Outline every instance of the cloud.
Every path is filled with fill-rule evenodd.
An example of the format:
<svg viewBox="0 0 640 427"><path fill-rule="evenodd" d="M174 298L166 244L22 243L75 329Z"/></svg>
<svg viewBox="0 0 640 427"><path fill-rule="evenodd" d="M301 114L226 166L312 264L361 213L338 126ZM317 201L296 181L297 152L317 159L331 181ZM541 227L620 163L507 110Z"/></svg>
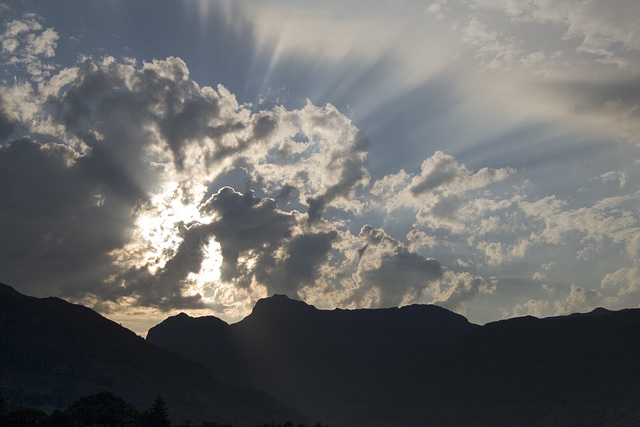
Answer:
<svg viewBox="0 0 640 427"><path fill-rule="evenodd" d="M201 209L206 212L215 214L214 220L208 228L216 240L220 243L223 260L221 268L221 281L232 281L242 287L250 286L254 275L263 283L267 282L270 268L283 261L284 253L279 256L279 251L292 235L292 229L297 221L295 214L290 214L280 211L272 199L258 199L250 193L243 195L226 186L207 201ZM255 272L249 265L255 266Z"/></svg>
<svg viewBox="0 0 640 427"><path fill-rule="evenodd" d="M35 136L38 140L16 139L5 144L0 151L2 165L3 223L5 237L0 245L2 263L12 265L3 276L3 281L21 283L41 292L80 297L89 291L109 300L127 293L107 279L119 271L112 256L128 247L144 247L143 242L128 242L132 235L139 234L137 222L143 214L160 207L152 201L167 183L175 180L182 185L184 198L198 198L206 190L201 179L213 176L200 159L189 157L192 167L186 174L180 169L178 156L174 157L167 137L162 131L164 123L180 121L174 107L219 97L212 89L201 89L188 79L188 71L182 60L170 59L145 65L139 69L107 59L101 63L86 61L41 82L38 93L21 86L9 87L2 105L6 136L23 132ZM231 100L220 107L221 115L239 109ZM178 138L188 152L195 142ZM173 135L183 136L187 130L179 128ZM206 129L197 129L206 138ZM29 102L16 102L22 98Z"/></svg>
<svg viewBox="0 0 640 427"><path fill-rule="evenodd" d="M637 87L640 45L637 41L640 28L632 17L638 13L638 4L632 0L619 1L613 9L606 0L580 0L572 2L551 2L543 0L476 0L463 4L435 2L430 22L447 39L453 35L459 42L451 47L456 53L448 64L465 69L464 77L456 82L456 86L467 92L464 103L476 103L474 113L468 117L470 124L479 117L493 121L493 129L511 122L506 117L527 121L535 117L548 123L565 124L575 132L588 128L597 133L615 134L620 138L636 143L638 131L638 106ZM486 109L501 113L485 117ZM480 124L473 132L488 130ZM443 22L447 22L448 28L443 30ZM446 6L447 14L441 13Z"/></svg>
<svg viewBox="0 0 640 427"><path fill-rule="evenodd" d="M464 167L460 167L453 157L438 151L430 158L424 161L421 167L421 176L414 179L410 188L410 192L415 196L438 189L443 189L452 186L456 181L459 182L469 174Z"/></svg>
<svg viewBox="0 0 640 427"><path fill-rule="evenodd" d="M481 242L479 245L479 249L484 250L486 263L489 265L500 265L503 261L504 256L502 252L502 246L501 242L493 242L489 243L485 242Z"/></svg>
<svg viewBox="0 0 640 427"><path fill-rule="evenodd" d="M607 297L594 289L586 289L572 284L568 295L564 300L555 302L555 308L556 314L566 314L578 312L587 312L599 307L604 307L616 304L618 299L611 297Z"/></svg>
<svg viewBox="0 0 640 427"><path fill-rule="evenodd" d="M163 267L154 273L146 266L132 268L117 275L114 281L122 290L122 295L132 297L135 305L146 307L154 307L166 311L174 309L194 309L206 307L201 294L186 295L184 290L189 274L198 272L201 268L204 258L204 250L209 234L206 226L195 224L187 228L182 224L182 240L177 247L172 257L167 260Z"/></svg>
<svg viewBox="0 0 640 427"><path fill-rule="evenodd" d="M610 171L600 175L603 182L617 182L619 188L624 188L627 182L628 178L626 172L622 171Z"/></svg>
<svg viewBox="0 0 640 427"><path fill-rule="evenodd" d="M512 316L516 316L531 315L537 317L543 317L546 313L549 308L549 302L545 300L535 299L531 299L522 304L516 304L513 310Z"/></svg>
<svg viewBox="0 0 640 427"><path fill-rule="evenodd" d="M370 143L367 137L333 106L316 107L308 101L302 109L287 111L282 108L275 108L269 120L279 124L270 134L266 142L269 146L267 155L262 157L247 157L251 164L251 176L253 181L259 182L267 189L276 187L296 188L299 194L299 202L307 207L310 222L317 221L327 208L331 207L350 212L360 212L363 208L362 202L354 195L357 187L363 187L369 182L369 174L366 167L366 155Z"/></svg>
<svg viewBox="0 0 640 427"><path fill-rule="evenodd" d="M488 168L483 168L474 174L463 165L460 165L452 156L445 154L440 151L436 151L433 156L427 159L422 163L421 170L421 174L413 179L409 189L412 194L416 196L424 195L424 193L437 191L459 193L484 187L493 182L503 180L514 171L507 168L496 169Z"/></svg>
<svg viewBox="0 0 640 427"><path fill-rule="evenodd" d="M640 46L637 35L640 31L633 16L640 12L640 8L634 0L625 0L618 2L614 8L605 0L599 0L581 1L572 3L537 0L518 1L510 0L474 0L475 5L482 8L500 10L513 19L519 21L551 22L561 26L564 31L564 36L568 38L576 38L580 40L579 50L601 56L605 60L614 61L617 49L615 45L621 45L628 50L637 50Z"/></svg>
<svg viewBox="0 0 640 427"><path fill-rule="evenodd" d="M42 81L55 67L44 60L54 57L59 35L53 28L43 29L42 18L34 14L25 14L22 20L14 20L6 23L4 33L0 34L0 42L2 46L2 54L3 62L23 67L35 81Z"/></svg>
<svg viewBox="0 0 640 427"><path fill-rule="evenodd" d="M425 232L416 229L412 229L407 235L408 247L408 251L415 252L425 246L430 247L435 246L436 242L435 237L427 235Z"/></svg>
<svg viewBox="0 0 640 427"><path fill-rule="evenodd" d="M519 202L520 209L535 221L540 221L544 223L544 227L531 238L535 241L540 241L554 244L558 244L565 240L570 233L579 233L581 237L581 244L590 241L599 246L610 241L614 245L624 245L630 258L634 259L638 256L634 251L637 238L638 221L632 210L625 209L626 204L637 202L637 194L624 196L604 198L592 206L581 207L574 209L563 209L567 203L553 196L549 196L532 203L524 201Z"/></svg>
<svg viewBox="0 0 640 427"><path fill-rule="evenodd" d="M377 307L395 306L412 301L416 302L423 291L442 276L442 268L439 262L433 259L429 259L409 251L401 242L388 236L383 230L374 228L370 226L365 226L360 230L359 238L363 245L359 251L358 269L355 275L359 287L353 297L362 299L372 298L370 305Z"/></svg>
<svg viewBox="0 0 640 427"><path fill-rule="evenodd" d="M7 112L7 109L3 97L0 97L0 144L4 143L11 135L14 131L16 125Z"/></svg>
<svg viewBox="0 0 640 427"><path fill-rule="evenodd" d="M370 140L333 106L317 107L310 103L295 111L280 107L254 113L225 88L200 87L191 78L185 62L174 57L137 65L107 57L97 62L87 58L41 82L37 92L26 86L10 86L1 106L4 138L21 134L34 135L34 139L11 139L0 150L3 203L2 212L5 239L0 244L1 263L13 265L1 277L8 283L26 283L38 293L55 293L107 309L117 302L166 310L180 308L198 309L215 305L216 290L254 298L278 292L294 295L303 288L326 282L334 274L328 265L341 238L335 226L322 219L325 210L360 212L365 205L355 192L366 185L369 177L365 160ZM241 171L260 196L248 188L242 194L229 187L216 188L216 181L230 171ZM301 210L282 211L276 199ZM218 278L211 275L212 270L219 267Z"/></svg>
<svg viewBox="0 0 640 427"><path fill-rule="evenodd" d="M533 0L479 0L469 3L436 2L430 6L413 2L363 11L359 4L341 4L330 10L308 2L284 13L289 4L203 3L184 11L172 1L148 14L150 26L171 22L188 41L178 46L155 30L120 26L127 56L166 58L148 61L85 56L72 66L52 64L74 56L69 43L95 43L94 55L113 33L87 32L85 41L68 37L74 28L50 28L41 17L15 13L2 26L2 59L5 69L0 106L2 228L0 281L19 284L39 295L57 294L107 310L120 310L116 304L148 310L212 310L215 314L241 317L256 299L278 291L321 303L323 307L373 307L431 301L488 318L508 296L509 276L543 281L560 296L568 283L581 283L557 309L612 297L634 303L631 287L620 282L637 263L640 252L634 147L602 144L637 133L637 57L636 24L619 10L605 11L600 0L567 4ZM124 4L97 8L114 18L125 9L134 22L148 10ZM546 297L533 293L517 312L536 312ZM65 12L40 8L62 25ZM488 308L476 310L470 302L479 295ZM232 85L207 86L211 77ZM623 1L623 9L633 12L637 6ZM184 59L169 57L178 47Z"/></svg>
<svg viewBox="0 0 640 427"><path fill-rule="evenodd" d="M462 31L462 40L477 48L476 56L481 59L480 67L485 68L496 68L511 64L521 54L521 50L517 46L516 41L512 38L507 38L498 32L489 30L477 17L472 17L465 28Z"/></svg>
<svg viewBox="0 0 640 427"><path fill-rule="evenodd" d="M444 153L437 150L432 156L423 161L420 174L412 175L402 170L396 174L388 175L374 183L371 192L379 198L378 202L390 212L401 207L410 207L417 211L416 221L419 225L428 225L434 228L444 227L456 231L462 231L466 220L463 209L473 210L470 200L466 197L466 193L483 188L494 182L502 181L516 171L509 168L483 168L474 173L465 166L458 163L453 156Z"/></svg>
<svg viewBox="0 0 640 427"><path fill-rule="evenodd" d="M461 313L465 313L465 303L471 300L479 293L493 293L495 290L495 284L489 284L481 277L475 276L467 272L457 273L449 270L445 272L441 280L438 281L432 293L432 298L430 303L439 305Z"/></svg>
<svg viewBox="0 0 640 427"><path fill-rule="evenodd" d="M113 273L108 253L124 244L133 225L129 212L134 206L130 200L119 197L117 190L103 182L93 174L87 174L87 157L81 158L70 148L62 144L50 143L41 144L25 139L20 139L0 148L0 193L4 197L0 209L0 222L3 238L0 244L0 262L3 272L2 280L11 283L19 283L37 294L52 293L67 297L81 294L88 288L100 287L100 278Z"/></svg>
<svg viewBox="0 0 640 427"><path fill-rule="evenodd" d="M617 295L621 297L634 296L637 298L640 291L640 269L636 268L622 268L614 272L608 274L601 280L601 287L604 289L610 289L617 290Z"/></svg>

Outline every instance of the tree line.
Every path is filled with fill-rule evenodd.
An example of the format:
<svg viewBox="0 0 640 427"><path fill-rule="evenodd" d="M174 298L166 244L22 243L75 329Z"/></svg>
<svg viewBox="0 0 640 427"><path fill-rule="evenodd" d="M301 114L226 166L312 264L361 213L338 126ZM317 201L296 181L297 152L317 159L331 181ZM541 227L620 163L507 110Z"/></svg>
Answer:
<svg viewBox="0 0 640 427"><path fill-rule="evenodd" d="M0 425L19 427L54 427L81 426L156 427L163 427L171 425L164 400L161 396L156 398L151 408L141 412L120 397L112 393L104 391L99 393L83 397L75 401L65 410L56 409L49 414L42 410L28 407L19 408L9 411L4 400L0 395Z"/></svg>
<svg viewBox="0 0 640 427"><path fill-rule="evenodd" d="M0 395L0 426L25 427L57 427L80 426L113 427L168 427L172 425L169 418L168 411L164 400L160 395L156 398L151 408L140 412L132 405L113 393L104 391L96 394L82 397L74 402L65 410L56 409L49 414L42 410L28 407L19 408L9 411L2 395ZM180 424L175 424L174 427L234 427L229 424L223 424L207 421L197 424L192 424L187 421ZM284 424L260 424L255 427L294 427L292 423L288 422ZM318 422L314 427L327 427ZM305 427L304 424L299 424L295 427Z"/></svg>

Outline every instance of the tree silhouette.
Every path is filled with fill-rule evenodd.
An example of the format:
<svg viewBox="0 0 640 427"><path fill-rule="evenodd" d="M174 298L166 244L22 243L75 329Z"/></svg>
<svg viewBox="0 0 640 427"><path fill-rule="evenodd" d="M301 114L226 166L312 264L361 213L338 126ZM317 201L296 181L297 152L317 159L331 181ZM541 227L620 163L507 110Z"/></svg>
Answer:
<svg viewBox="0 0 640 427"><path fill-rule="evenodd" d="M0 427L6 426L17 427L57 427L80 426L111 427L170 427L171 424L164 399L160 395L156 398L151 408L143 412L138 411L122 398L112 393L104 391L96 394L82 397L75 401L65 410L56 409L49 415L38 409L26 407L8 411L6 402L0 393ZM230 424L208 421L204 421L196 426L201 427L234 427ZM290 421L283 424L277 423L259 424L255 427L294 427ZM178 427L189 427L192 422L186 421ZM318 422L314 427L328 427ZM306 427L301 422L297 427Z"/></svg>
<svg viewBox="0 0 640 427"><path fill-rule="evenodd" d="M55 409L49 416L48 421L48 427L66 427L71 423L65 413L59 409Z"/></svg>
<svg viewBox="0 0 640 427"><path fill-rule="evenodd" d="M81 398L75 402L64 412L64 416L71 425L89 425L118 426L135 425L138 413L134 407L118 396L109 392L100 392L100 393Z"/></svg>
<svg viewBox="0 0 640 427"><path fill-rule="evenodd" d="M144 412L141 418L141 423L143 427L166 427L170 426L170 423L164 399L159 395L155 400L153 405L151 409Z"/></svg>
<svg viewBox="0 0 640 427"><path fill-rule="evenodd" d="M46 426L48 417L44 411L32 408L21 408L10 412L5 415L2 421L7 426L20 427Z"/></svg>
<svg viewBox="0 0 640 427"><path fill-rule="evenodd" d="M0 421L3 420L7 413L7 406L6 401L3 395L0 392Z"/></svg>

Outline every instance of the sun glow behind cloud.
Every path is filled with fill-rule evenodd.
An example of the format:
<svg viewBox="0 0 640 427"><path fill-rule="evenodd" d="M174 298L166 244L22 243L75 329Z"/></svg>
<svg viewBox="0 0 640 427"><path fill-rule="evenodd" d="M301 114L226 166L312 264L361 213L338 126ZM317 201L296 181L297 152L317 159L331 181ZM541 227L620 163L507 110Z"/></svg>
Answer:
<svg viewBox="0 0 640 427"><path fill-rule="evenodd" d="M117 262L127 268L136 267L146 267L153 274L165 267L167 261L173 257L183 239L183 235L192 224L208 224L212 221L213 216L202 215L197 204L183 202L185 197L178 182L168 182L160 193L153 196L147 205L142 208L136 213L135 228L131 237L132 243L127 245L121 250L116 250L112 254ZM207 257L212 258L214 249L210 244L207 248Z"/></svg>
<svg viewBox="0 0 640 427"><path fill-rule="evenodd" d="M210 238L208 243L203 248L203 253L204 257L200 271L196 273L189 273L186 280L189 285L183 290L183 295L187 296L202 295L204 299L211 303L217 301L217 291L220 285L220 270L223 260L221 252L221 246L214 238Z"/></svg>

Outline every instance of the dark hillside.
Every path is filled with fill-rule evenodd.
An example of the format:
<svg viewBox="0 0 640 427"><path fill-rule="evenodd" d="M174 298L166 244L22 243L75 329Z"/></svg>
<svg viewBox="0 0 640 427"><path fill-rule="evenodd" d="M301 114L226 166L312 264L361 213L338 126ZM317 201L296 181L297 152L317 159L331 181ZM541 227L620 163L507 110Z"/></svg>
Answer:
<svg viewBox="0 0 640 427"><path fill-rule="evenodd" d="M11 407L30 406L46 409L63 408L80 397L103 391L113 392L141 409L149 407L157 396L162 395L174 421L193 420L207 420L253 426L259 422L282 421L308 421L305 417L281 404L261 391L227 385L214 379L205 368L178 355L155 346L128 330L85 307L68 303L58 298L35 298L22 295L7 285L0 285L0 391Z"/></svg>

